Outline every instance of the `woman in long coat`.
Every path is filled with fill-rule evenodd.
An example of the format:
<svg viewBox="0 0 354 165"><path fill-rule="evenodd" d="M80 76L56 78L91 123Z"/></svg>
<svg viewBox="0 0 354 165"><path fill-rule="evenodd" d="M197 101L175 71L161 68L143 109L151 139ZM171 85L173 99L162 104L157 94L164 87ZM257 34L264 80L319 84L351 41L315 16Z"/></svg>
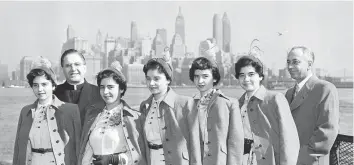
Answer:
<svg viewBox="0 0 354 165"><path fill-rule="evenodd" d="M13 165L76 165L81 131L81 124L78 106L74 104L65 103L60 100L52 93L56 86L56 76L48 64L42 63L38 66L34 66L27 76L28 81L37 99L33 104L27 105L22 108L19 119L18 124L15 142L13 161Z"/></svg>
<svg viewBox="0 0 354 165"><path fill-rule="evenodd" d="M97 83L99 87L102 100L87 107L84 122L79 160L78 165L127 165L145 165L146 163L144 144L141 123L140 112L131 108L122 98L127 90L127 84L126 79L122 72L119 62L113 62L112 66L98 73L97 78Z"/></svg>
<svg viewBox="0 0 354 165"><path fill-rule="evenodd" d="M238 102L238 100L229 98L222 93L221 90L216 88L216 87L220 80L220 75L218 67L215 61L204 57L199 57L193 61L189 74L190 80L193 81L199 92L194 98L195 103L194 110L199 113L197 119L199 123L199 128L201 145L202 165L242 165L243 156L244 138L242 122Z"/></svg>
<svg viewBox="0 0 354 165"><path fill-rule="evenodd" d="M161 58L149 60L144 66L143 70L145 74L147 86L151 93L151 96L140 104L140 111L145 115L145 120L143 124L148 162L149 165L193 165L197 164L198 154L196 143L199 147L199 139L195 136L199 135L196 128L198 122L189 120L194 115L190 113L193 107L193 102L192 98L176 94L170 86L169 86L172 80L172 68L166 60Z"/></svg>
<svg viewBox="0 0 354 165"><path fill-rule="evenodd" d="M292 117L288 103L283 94L267 90L261 83L264 78L263 69L263 65L259 59L253 56L244 56L239 59L235 65L235 69L236 77L239 81L241 86L245 91L239 100L242 117L243 121L245 138L245 147L244 164L275 165L296 165L299 149L299 140L296 126Z"/></svg>

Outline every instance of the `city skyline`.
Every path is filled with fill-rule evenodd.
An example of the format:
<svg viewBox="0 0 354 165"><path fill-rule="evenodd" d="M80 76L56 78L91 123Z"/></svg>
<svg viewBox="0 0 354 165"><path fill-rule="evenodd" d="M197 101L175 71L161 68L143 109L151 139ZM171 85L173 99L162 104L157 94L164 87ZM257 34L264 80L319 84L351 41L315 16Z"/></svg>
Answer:
<svg viewBox="0 0 354 165"><path fill-rule="evenodd" d="M214 2L112 2L105 3L95 2L0 2L0 22L1 46L0 52L1 62L9 65L9 71L14 70L23 56L45 56L55 62L59 61L61 46L66 39L66 28L71 25L76 36L86 39L90 45L96 43L96 35L99 29L103 36L125 37L129 38L131 33L131 23L136 21L139 37L149 36L153 38L157 29L167 29L167 45L171 44L175 31L175 21L181 5L185 28L185 41L188 51L197 54L200 41L213 37L213 14L223 15L226 11L231 27L231 49L233 53L247 52L251 41L255 38L260 40L257 44L264 52L264 63L270 67L285 68L286 50L295 45L305 45L314 51L316 56L315 66L319 68L326 68L331 75L343 73L345 67L348 75L352 74L353 53L352 26L352 5L348 5L348 2ZM14 18L5 23L5 17ZM335 63L334 68L326 67ZM154 10L159 7L164 9ZM260 20L260 16L265 17ZM39 10L39 7L45 8Z"/></svg>

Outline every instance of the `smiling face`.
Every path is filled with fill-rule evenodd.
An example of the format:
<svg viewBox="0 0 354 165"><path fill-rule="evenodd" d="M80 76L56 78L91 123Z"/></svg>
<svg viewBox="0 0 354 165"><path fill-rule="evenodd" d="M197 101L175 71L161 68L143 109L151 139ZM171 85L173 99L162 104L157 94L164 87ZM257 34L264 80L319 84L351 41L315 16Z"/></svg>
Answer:
<svg viewBox="0 0 354 165"><path fill-rule="evenodd" d="M107 77L109 78L104 78L101 80L100 89L100 94L102 98L105 102L107 105L111 105L119 102L121 97L121 93L124 91L119 89L119 84L111 77Z"/></svg>
<svg viewBox="0 0 354 165"><path fill-rule="evenodd" d="M146 84L148 88L153 95L159 96L164 95L167 91L168 87L170 83L170 82L166 77L164 73L159 72L159 70L157 69L151 69L147 71L146 76Z"/></svg>
<svg viewBox="0 0 354 165"><path fill-rule="evenodd" d="M80 84L84 82L84 78L86 71L86 66L84 61L81 56L77 53L72 53L67 55L66 55L63 60L63 67L62 65L64 76L65 76L68 83L73 84Z"/></svg>
<svg viewBox="0 0 354 165"><path fill-rule="evenodd" d="M46 103L52 100L53 91L55 88L50 80L47 79L45 75L41 75L43 76L36 76L33 80L33 82L32 89L35 95L40 103Z"/></svg>
<svg viewBox="0 0 354 165"><path fill-rule="evenodd" d="M299 49L295 49L288 54L287 61L287 68L292 78L299 82L300 82L307 77L307 76L311 70L312 66L312 62L307 55L306 55Z"/></svg>
<svg viewBox="0 0 354 165"><path fill-rule="evenodd" d="M213 78L212 74L212 70L210 69L201 70L197 69L194 73L194 81L193 81L195 85L202 95L204 95L204 93L213 88L213 84L217 81Z"/></svg>
<svg viewBox="0 0 354 165"><path fill-rule="evenodd" d="M239 78L238 79L242 88L247 92L253 92L259 88L262 80L263 80L263 77L260 77L258 73L256 72L254 67L250 65L247 66L243 67L242 67L239 74Z"/></svg>

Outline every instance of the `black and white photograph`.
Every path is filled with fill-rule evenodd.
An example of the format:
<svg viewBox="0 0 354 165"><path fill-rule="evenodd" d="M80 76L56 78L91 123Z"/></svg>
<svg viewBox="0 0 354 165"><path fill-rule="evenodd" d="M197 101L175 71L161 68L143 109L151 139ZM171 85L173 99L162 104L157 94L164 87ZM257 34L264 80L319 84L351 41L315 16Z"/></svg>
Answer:
<svg viewBox="0 0 354 165"><path fill-rule="evenodd" d="M0 1L0 165L349 165L354 164L353 121L353 1L197 1Z"/></svg>

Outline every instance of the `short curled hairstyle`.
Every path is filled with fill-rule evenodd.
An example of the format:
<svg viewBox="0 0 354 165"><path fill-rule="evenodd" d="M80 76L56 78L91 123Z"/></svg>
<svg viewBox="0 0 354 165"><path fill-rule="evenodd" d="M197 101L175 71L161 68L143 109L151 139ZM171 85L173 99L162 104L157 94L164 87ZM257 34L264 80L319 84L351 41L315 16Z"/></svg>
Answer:
<svg viewBox="0 0 354 165"><path fill-rule="evenodd" d="M52 85L55 87L57 86L55 82L49 74L42 69L32 69L27 75L26 77L31 88L33 87L33 80L38 76L45 76L46 79L51 81Z"/></svg>
<svg viewBox="0 0 354 165"><path fill-rule="evenodd" d="M254 67L256 72L260 77L264 77L263 70L263 65L257 58L249 56L242 56L235 64L235 77L239 80L240 72L243 67L250 66Z"/></svg>
<svg viewBox="0 0 354 165"><path fill-rule="evenodd" d="M127 89L127 83L125 79L124 77L123 79L123 77L119 75L115 72L111 70L105 70L103 71L98 73L97 77L96 75L98 87L99 86L101 85L101 82L104 78L108 78L112 77L112 78L119 86L119 90L123 90L122 94L121 92L121 97L124 96L125 93Z"/></svg>
<svg viewBox="0 0 354 165"><path fill-rule="evenodd" d="M189 76L190 80L194 82L194 75L196 70L204 70L211 69L212 75L214 80L216 80L213 84L213 86L217 85L219 83L220 79L220 73L217 64L204 57L197 57L192 63L191 67L189 71Z"/></svg>
<svg viewBox="0 0 354 165"><path fill-rule="evenodd" d="M74 49L69 49L65 51L64 52L61 57L61 66L63 67L64 58L68 55L70 54L77 53L82 59L84 64L86 64L86 61L82 53Z"/></svg>
<svg viewBox="0 0 354 165"><path fill-rule="evenodd" d="M166 77L166 79L170 81L171 84L172 80L172 77L171 77L160 63L154 60L149 60L147 64L145 64L143 68L143 71L145 74L146 77L148 71L151 70L156 70L154 69L158 70L159 73L163 73Z"/></svg>

